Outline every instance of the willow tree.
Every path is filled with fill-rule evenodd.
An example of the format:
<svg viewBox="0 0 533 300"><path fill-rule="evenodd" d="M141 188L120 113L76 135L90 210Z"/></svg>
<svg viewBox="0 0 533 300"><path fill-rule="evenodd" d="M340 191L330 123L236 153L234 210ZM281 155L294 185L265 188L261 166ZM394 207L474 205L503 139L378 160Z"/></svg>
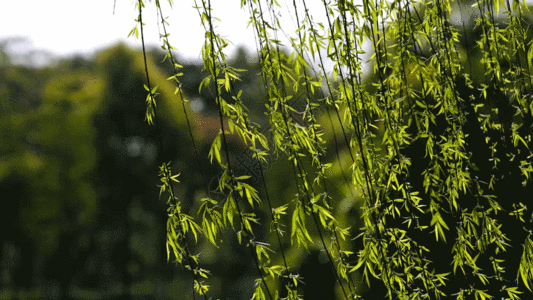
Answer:
<svg viewBox="0 0 533 300"><path fill-rule="evenodd" d="M308 2L294 0L283 7L273 0L241 0L241 8L249 13L251 29L255 35L266 102L259 105L269 122L260 126L254 119L235 84L246 71L228 64L227 41L216 25L227 20L212 9L210 0L200 0L194 3L206 35L202 53L204 69L208 74L200 88L212 88L218 111L219 132L212 142L208 157L199 156L193 135L189 143L197 154L198 173L204 175L200 162L207 159L221 169L216 188L209 187L206 179L205 197L185 209L178 197L180 166L165 161L160 166L161 194L168 203L167 253L187 270L191 279L190 296L194 298L210 299L210 272L202 266L202 253L195 250L200 239L219 247L228 232L236 236L242 248L250 252L249 267L256 270L256 285L250 293L253 299L302 299L301 288L304 283L292 252L318 246L332 268L330 273L339 299L383 298L396 299L515 299L532 297L533 255L532 217L527 210L533 205L531 140L533 115L532 88L533 50L528 29L528 5L516 0L477 0L469 3L445 0L323 1L311 11ZM130 34L139 36L144 50L143 8L155 4L160 16L161 44L176 73L168 79L176 83L176 101L187 101L180 87L180 63L174 59L167 29L165 3L137 1L138 24ZM157 86L146 71L146 121L158 127ZM237 167L243 159L229 149L229 139L237 136L247 148L246 157L257 172L250 174ZM281 179L293 188L291 193L272 192L268 181ZM298 30L284 32L279 17L289 12ZM277 174L266 169L274 157L282 167ZM358 219L347 217L347 207L358 207ZM316 23L313 17L320 14L326 22ZM165 140L165 133L160 131L159 138Z"/></svg>

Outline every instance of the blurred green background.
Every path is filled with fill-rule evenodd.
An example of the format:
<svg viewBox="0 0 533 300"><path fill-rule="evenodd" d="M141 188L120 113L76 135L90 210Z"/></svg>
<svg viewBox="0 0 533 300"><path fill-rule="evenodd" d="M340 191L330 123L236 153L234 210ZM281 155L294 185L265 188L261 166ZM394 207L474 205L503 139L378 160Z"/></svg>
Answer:
<svg viewBox="0 0 533 300"><path fill-rule="evenodd" d="M64 58L38 68L12 62L14 58L2 51L0 62L0 193L3 202L0 211L0 299L192 299L191 289L192 279L181 267L167 260L165 247L167 214L165 200L159 198L157 167L163 162L173 161L172 170L182 173L176 190L186 212L196 217L200 197L206 196L206 188L191 143L180 100L174 93L174 85L165 79L172 75L171 65L161 61L165 54L157 50L149 50L150 80L158 86L158 108L163 137L162 148L157 138L156 127L148 125L144 120L146 105L145 77L142 53L119 44L101 51L91 58L79 56ZM228 230L223 244L218 248L203 242L192 247L200 256L201 266L211 271L211 296L222 299L250 299L257 272L244 246L239 246L233 230ZM198 93L199 82L208 74L202 72L202 64L180 61L183 66L181 81L184 92L190 96L187 106L206 181L212 191L216 188L221 171L208 163L206 154L219 127L214 98L208 88ZM256 58L241 48L230 63L237 68L247 69L237 87L241 89L253 120L264 125L267 121L264 111L265 95ZM308 263L300 271L306 282L307 295L332 295L334 284L330 276L321 276L331 270L318 250L311 246L309 250L293 248L289 253L292 266ZM273 204L281 206L283 199L292 199L295 189L281 176L267 175L270 195L279 195ZM233 138L231 152L238 159L237 168L240 174L253 174L257 169L245 147ZM341 202L344 221L354 222L355 210L353 198ZM285 164L280 157L273 156L267 167L269 173L280 174ZM274 241L268 225L258 231L258 238L265 241ZM339 179L339 187L331 187L337 195L354 195L342 189ZM263 193L256 176L253 183Z"/></svg>

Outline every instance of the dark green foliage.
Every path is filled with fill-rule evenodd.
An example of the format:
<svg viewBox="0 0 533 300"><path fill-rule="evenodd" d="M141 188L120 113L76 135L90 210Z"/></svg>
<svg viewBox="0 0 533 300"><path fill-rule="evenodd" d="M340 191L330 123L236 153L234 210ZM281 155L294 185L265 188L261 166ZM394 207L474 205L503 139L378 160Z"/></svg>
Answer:
<svg viewBox="0 0 533 300"><path fill-rule="evenodd" d="M167 108L169 115L160 119L168 138L163 144L163 151L152 128L145 126L143 119L145 111L142 83L144 76L141 54L119 44L98 54L96 60L86 61L77 58L41 69L10 65L1 67L0 96L2 100L0 158L0 186L4 207L1 211L0 257L3 273L0 283L0 299L30 298L35 299L72 299L132 297L169 298L179 288L173 281L178 271L167 263L164 249L166 213L164 203L158 200L158 192L153 188L157 181L157 160L179 157L188 162L191 154L179 147L180 133L179 113L170 101L166 104L161 100L160 107ZM172 85L160 87L161 99L172 98ZM154 77L164 81L166 77L153 66ZM182 193L195 195L193 190Z"/></svg>

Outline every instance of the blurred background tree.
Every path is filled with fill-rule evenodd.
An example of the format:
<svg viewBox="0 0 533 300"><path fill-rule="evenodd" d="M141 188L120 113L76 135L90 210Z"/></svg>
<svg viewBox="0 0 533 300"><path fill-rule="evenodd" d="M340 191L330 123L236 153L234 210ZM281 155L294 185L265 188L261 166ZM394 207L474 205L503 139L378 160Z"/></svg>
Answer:
<svg viewBox="0 0 533 300"><path fill-rule="evenodd" d="M79 57L63 60L59 64L39 69L6 63L1 69L2 136L0 170L0 188L5 205L0 217L2 224L2 299L36 298L63 299L85 299L147 297L156 299L169 297L178 287L173 281L176 274L173 266L167 264L164 248L166 213L164 203L157 201L157 160L179 157L185 161L190 154L182 147L178 147L181 132L177 107L169 101L166 107L169 113L162 120L170 138L164 145L165 152L160 148L152 129L143 124L144 106L142 83L144 71L140 54L121 45L101 52L93 61ZM169 99L173 92L170 86L160 88L162 97ZM163 81L166 77L153 65L154 76Z"/></svg>

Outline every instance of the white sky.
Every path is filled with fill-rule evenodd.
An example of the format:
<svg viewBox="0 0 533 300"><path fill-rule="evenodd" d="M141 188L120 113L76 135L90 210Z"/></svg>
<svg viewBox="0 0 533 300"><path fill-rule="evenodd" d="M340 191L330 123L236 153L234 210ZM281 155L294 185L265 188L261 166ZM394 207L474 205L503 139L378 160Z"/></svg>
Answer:
<svg viewBox="0 0 533 300"><path fill-rule="evenodd" d="M141 41L132 37L127 38L128 33L134 27L137 14L134 0L117 0L114 8L114 0L10 0L3 1L0 13L0 41L16 37L25 38L27 42L13 43L6 51L27 55L36 51L62 56L78 53L89 55L100 49L110 46L119 41L124 41L133 46L140 46ZM169 17L170 28L166 28L170 33L170 43L177 48L182 56L191 59L201 59L200 51L204 40L203 30L193 0L175 0L171 10L166 0L161 0L165 15ZM214 15L220 19L217 31L226 37L235 45L246 45L250 50L255 49L255 41L252 27L247 27L249 11L240 9L240 0L212 0ZM144 29L146 42L150 45L159 45L156 12L153 3L147 3L147 7L143 12L143 20L146 25ZM324 15L321 0L306 1L308 6L316 8L319 16L315 16L316 20ZM294 34L291 18L285 8L283 16L288 26L283 25L289 34ZM280 5L292 5L292 0L280 0Z"/></svg>

